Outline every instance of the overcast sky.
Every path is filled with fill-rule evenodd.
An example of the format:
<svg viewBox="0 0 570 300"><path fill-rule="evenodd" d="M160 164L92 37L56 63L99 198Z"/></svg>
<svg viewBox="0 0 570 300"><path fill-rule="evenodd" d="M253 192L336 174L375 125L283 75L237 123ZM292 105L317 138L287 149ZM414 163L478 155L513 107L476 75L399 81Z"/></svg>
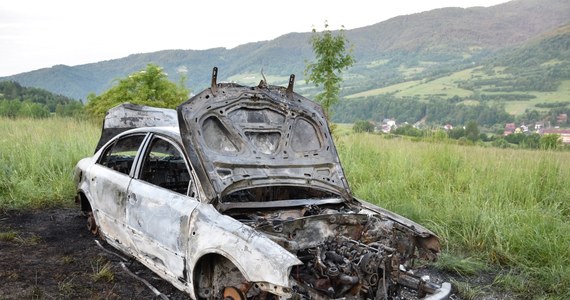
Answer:
<svg viewBox="0 0 570 300"><path fill-rule="evenodd" d="M124 57L130 54L151 52L170 49L191 49L198 50L219 47L232 48L246 43L273 39L290 32L309 32L313 27L320 31L326 19L332 29L339 29L343 24L346 30L374 24L396 16L416 13L442 7L455 7L492 6L508 0L409 0L381 1L359 0L343 1L344 5L338 5L336 1L324 0L291 0L287 1L235 0L200 1L192 0L36 0L2 0L0 4L0 77L63 64L71 66Z"/></svg>

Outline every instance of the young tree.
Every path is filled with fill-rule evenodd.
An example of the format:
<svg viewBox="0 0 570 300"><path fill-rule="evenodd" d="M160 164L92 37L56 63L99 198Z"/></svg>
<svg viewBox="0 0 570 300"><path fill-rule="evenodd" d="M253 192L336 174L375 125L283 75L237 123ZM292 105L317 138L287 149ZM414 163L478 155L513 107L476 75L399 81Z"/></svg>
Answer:
<svg viewBox="0 0 570 300"><path fill-rule="evenodd" d="M374 132L374 124L371 122L369 121L359 120L355 122L353 126L353 131L357 133L366 132Z"/></svg>
<svg viewBox="0 0 570 300"><path fill-rule="evenodd" d="M476 142L479 138L479 130L477 122L472 120L473 121L469 121L466 125L465 131L465 135L467 139L473 142Z"/></svg>
<svg viewBox="0 0 570 300"><path fill-rule="evenodd" d="M545 150L555 150L562 146L562 142L560 138L560 135L556 134L544 134L540 139L540 147Z"/></svg>
<svg viewBox="0 0 570 300"><path fill-rule="evenodd" d="M87 97L88 101L86 108L87 112L96 117L102 117L108 109L125 102L136 104L168 108L174 108L188 98L189 91L181 85L178 85L168 80L167 74L157 65L149 64L146 69L134 73L121 80L115 86L98 96L91 94Z"/></svg>
<svg viewBox="0 0 570 300"><path fill-rule="evenodd" d="M339 96L340 86L342 79L340 75L343 69L347 69L354 64L354 59L348 46L348 42L345 37L342 28L336 36L328 28L328 24L326 21L324 31L320 34L313 28L313 35L311 39L311 43L315 56L316 62L311 63L307 63L305 70L306 83L312 82L318 87L323 84L323 91L314 98L322 105L328 119L330 119L330 107L339 101Z"/></svg>
<svg viewBox="0 0 570 300"><path fill-rule="evenodd" d="M4 117L15 118L18 116L21 106L21 101L17 100L0 100L0 116Z"/></svg>
<svg viewBox="0 0 570 300"><path fill-rule="evenodd" d="M448 134L450 138L455 139L460 139L461 137L465 137L466 135L465 129L461 127L457 127L448 131Z"/></svg>

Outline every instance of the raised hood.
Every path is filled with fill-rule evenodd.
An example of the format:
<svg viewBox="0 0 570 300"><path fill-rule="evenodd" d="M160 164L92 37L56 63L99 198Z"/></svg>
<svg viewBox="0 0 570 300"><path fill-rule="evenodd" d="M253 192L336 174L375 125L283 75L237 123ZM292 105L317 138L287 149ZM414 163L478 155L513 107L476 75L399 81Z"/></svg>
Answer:
<svg viewBox="0 0 570 300"><path fill-rule="evenodd" d="M312 188L336 194L345 199L350 199L350 192L322 108L317 104L293 91L294 76L292 74L288 87L268 86L262 81L258 86L248 87L230 83L216 83L217 69L214 69L211 87L194 96L177 108L181 137L188 154L209 200L219 199L235 191L262 186L296 186Z"/></svg>

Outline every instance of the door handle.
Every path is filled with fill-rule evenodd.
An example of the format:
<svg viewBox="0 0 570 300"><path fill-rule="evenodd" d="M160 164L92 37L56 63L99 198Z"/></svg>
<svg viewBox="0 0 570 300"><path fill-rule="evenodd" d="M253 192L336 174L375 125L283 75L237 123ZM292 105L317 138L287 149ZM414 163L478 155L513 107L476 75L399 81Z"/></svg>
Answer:
<svg viewBox="0 0 570 300"><path fill-rule="evenodd" d="M129 195L128 193L127 199L128 197L128 202L132 205L136 204L137 200L136 195L131 193Z"/></svg>

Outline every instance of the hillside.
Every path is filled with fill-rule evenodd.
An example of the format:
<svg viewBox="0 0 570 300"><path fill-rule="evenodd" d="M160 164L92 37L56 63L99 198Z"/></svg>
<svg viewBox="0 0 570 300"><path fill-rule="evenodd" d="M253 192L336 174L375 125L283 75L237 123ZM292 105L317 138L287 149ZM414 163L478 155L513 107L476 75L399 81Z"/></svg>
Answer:
<svg viewBox="0 0 570 300"><path fill-rule="evenodd" d="M484 89L505 89L504 85L475 88L470 87L473 79L486 79L491 71L497 74L504 71L518 78L516 68L525 68L521 61L532 62L538 53L544 53L544 48L558 40L558 50L552 51L549 60L563 68L566 58L568 35L555 32L567 24L570 13L570 2L566 0L514 0L503 4L487 8L480 7L466 8L444 8L421 13L397 17L366 27L345 31L346 38L353 44L356 63L345 75L343 94L352 98L382 93L384 88L392 91L396 88L402 96L423 99L434 93L440 98L459 96L462 101L480 100L471 97ZM162 66L173 81L179 81L181 74L185 75L188 87L193 91L198 91L209 85L210 73L213 66L219 66L219 80L230 80L249 84L259 82L262 71L272 84L286 84L287 76L292 73L297 75L296 89L308 96L315 94L315 89L304 84L303 75L305 62L313 57L309 42L311 32L301 33L290 33L269 41L245 44L231 49L219 48L204 50L166 50L152 53L134 54L123 58L71 67L62 65L1 78L0 80L15 80L23 85L37 87L78 99L85 99L89 93L100 93L108 89L116 79L146 67L149 62ZM566 75L557 71L550 73L546 79L551 83L543 92L552 92L559 88ZM526 84L514 86L509 93L533 93ZM422 88L426 81L440 84L439 88ZM417 81L414 90L405 91L405 86ZM506 92L497 90L484 92L489 95ZM508 103L500 96L494 96L497 102ZM527 90L518 90L521 85Z"/></svg>
<svg viewBox="0 0 570 300"><path fill-rule="evenodd" d="M65 96L52 93L43 89L31 87L23 87L18 82L11 81L0 82L0 117L13 117L22 116L38 118L47 116L51 113L56 113L63 116L70 116L81 110L83 106L80 102Z"/></svg>
<svg viewBox="0 0 570 300"><path fill-rule="evenodd" d="M430 77L413 75L415 68L401 69L401 74L413 74L400 83L346 95L347 101L337 108L337 121L346 122L356 119L369 119L380 121L385 118L395 118L401 122L415 122L426 117L428 122L462 124L471 118L482 124L490 126L497 123L511 122L515 119L501 112L505 111L511 115L518 116L519 122L528 123L543 121L550 121L554 125L557 114L570 114L570 25L565 25L537 36L522 45L503 49L474 67ZM382 109L389 106L390 110Z"/></svg>

